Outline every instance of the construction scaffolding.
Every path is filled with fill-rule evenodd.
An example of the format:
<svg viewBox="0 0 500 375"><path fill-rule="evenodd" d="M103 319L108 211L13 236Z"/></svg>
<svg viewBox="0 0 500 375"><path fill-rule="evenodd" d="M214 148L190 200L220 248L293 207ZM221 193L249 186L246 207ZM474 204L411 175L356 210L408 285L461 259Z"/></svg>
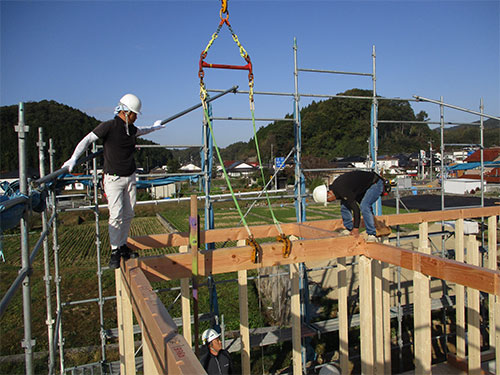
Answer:
<svg viewBox="0 0 500 375"><path fill-rule="evenodd" d="M255 95L291 96L294 100L295 145L286 158L293 154L295 167L295 187L293 196L297 219L297 224L282 224L285 232L295 237L290 258L282 258L280 243L263 244L262 262L255 264L250 261L251 249L240 242L237 247L215 249L215 242L244 240L245 234L242 228L214 230L212 202L218 197L211 195L212 155L207 122L203 127L203 169L199 175L203 180L204 199L205 231L200 230L196 243L209 251L200 253L190 245L189 234L177 233L129 239L129 245L139 249L168 246L178 246L187 253L130 260L115 272L118 309L118 333L120 338L121 374L135 373L136 364L133 342L132 310L142 331L144 373L204 373L191 348L191 313L189 309L189 279L193 274L192 262L196 258L199 276L210 276L216 273L238 271L242 365L243 373L249 373L251 340L248 324L248 305L246 301L247 270L276 265L289 265L291 282L293 374L302 374L306 368L306 357L302 342L309 318L306 306L309 302L306 261L338 259L339 305L340 369L346 374L349 358L347 295L345 287L346 258L356 257L360 279L360 312L362 373L384 373L390 369L390 307L387 294L391 281L388 264L415 271L415 349L416 366L423 373L430 372L430 300L428 295L429 279L433 277L457 284L457 323L462 329L455 364L466 360L465 333L468 325L469 369L476 370L481 366L477 332L479 325L476 314L469 314L469 321L465 322L464 287L470 288L468 310L478 312L479 290L489 294L489 309L490 346L496 349L496 368L499 368L499 298L500 284L496 261L497 244L496 231L500 207L484 208L484 192L481 193L481 208L462 210L446 210L442 183L442 211L423 214L411 214L377 217L389 226L416 223L420 226L419 253L383 244L368 244L352 238L338 238L334 231L342 225L339 220L306 221L305 180L301 163L302 143L299 101L301 97L333 98L337 97L372 101L370 148L372 169L376 170L378 153L377 108L379 100L404 100L378 97L376 93L375 46L372 51L373 73L362 73L300 69L297 63L297 44L294 40L294 75L295 91L291 93L264 92L254 91ZM94 204L73 210L91 210L95 213L96 231L98 297L90 300L62 302L60 293L59 248L57 237L57 201L54 190L50 190L49 209L44 212L42 234L34 249L29 253L26 217L21 218L21 238L22 270L0 304L2 314L16 290L22 285L24 317L24 341L27 374L33 374L33 343L31 329L31 294L29 269L42 244L44 251L49 347L49 373L73 371L65 367L62 322L62 308L73 304L97 302L100 310L101 364L106 362L106 342L110 337L104 327L103 304L111 298L102 295L102 273L107 267L101 266L99 222L99 211L98 196L97 157L99 153L96 146L87 160L93 160L92 176ZM372 78L373 97L356 97L299 93L298 76L300 71L368 76ZM178 334L177 327L150 286L151 281L181 279L183 315L183 337ZM428 222L455 220L456 262L429 254ZM488 269L479 267L475 256L477 243L471 235L464 246L463 220L468 218L488 218ZM20 193L29 195L26 170L24 137L29 128L24 124L24 106L19 105L19 123L16 129L19 135ZM65 171L54 171L52 141L49 146L51 173L45 177L43 132L39 130L40 178L33 184L43 187ZM278 234L273 226L251 227L256 238L270 238ZM54 276L50 276L48 239L51 228L52 233L54 260ZM443 129L445 124L442 108L446 106L467 111L444 103L441 98L441 141L442 157L444 153ZM219 93L212 100L228 93L249 94L234 87L228 90L207 90ZM51 280L56 288L56 318L51 309ZM481 102L481 112L468 111L481 117L481 152L483 148L483 117L498 118L484 114ZM167 119L162 124L201 106L201 103ZM465 246L470 257L465 265L463 251ZM167 202L156 200L137 204L158 204ZM239 119L212 116L210 120ZM417 96L414 101L433 101ZM481 177L485 168L481 156ZM58 345L60 363L56 366ZM381 215L381 206L377 205L377 214ZM260 122L274 119L255 119ZM16 202L27 202L26 197ZM445 170L442 161L441 176Z"/></svg>

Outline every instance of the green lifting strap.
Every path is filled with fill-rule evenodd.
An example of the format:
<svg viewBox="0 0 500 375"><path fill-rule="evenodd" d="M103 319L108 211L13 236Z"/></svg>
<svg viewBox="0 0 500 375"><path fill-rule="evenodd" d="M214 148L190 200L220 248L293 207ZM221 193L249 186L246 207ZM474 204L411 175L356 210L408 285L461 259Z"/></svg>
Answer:
<svg viewBox="0 0 500 375"><path fill-rule="evenodd" d="M204 112L206 120L209 126L210 132L217 155L222 168L225 179L238 212L241 218L241 221L248 233L249 237L253 237L251 232L243 215L239 205L235 196L226 170L218 147L215 138L207 107L204 105Z"/></svg>
<svg viewBox="0 0 500 375"><path fill-rule="evenodd" d="M265 187L265 178L262 165L259 146L258 144L258 140L255 121L254 109L252 107L251 109L252 120L253 126L254 135L256 150L257 154L259 163L259 167L264 185ZM265 192L268 205L273 221L277 228L280 235L284 235L280 225L279 221L277 220L272 208L267 189L265 189Z"/></svg>

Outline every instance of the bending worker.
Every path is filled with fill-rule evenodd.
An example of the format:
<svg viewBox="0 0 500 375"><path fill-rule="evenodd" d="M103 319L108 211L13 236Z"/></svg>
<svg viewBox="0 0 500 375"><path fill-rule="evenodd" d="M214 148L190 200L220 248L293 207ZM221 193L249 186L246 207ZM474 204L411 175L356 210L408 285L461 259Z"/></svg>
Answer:
<svg viewBox="0 0 500 375"><path fill-rule="evenodd" d="M78 159L89 146L100 138L103 140L104 154L104 189L108 200L109 218L109 224L108 229L111 248L110 268L119 268L121 257L128 259L132 257L137 257L137 253L131 251L126 245L127 240L136 202L136 167L134 156L136 141L137 137L165 127L160 120L156 121L153 126L138 128L134 125L142 105L140 99L132 94L126 94L120 100L118 105L115 109L115 115L114 119L101 123L78 143L70 159L65 162L62 167L67 167L70 173L74 167Z"/></svg>
<svg viewBox="0 0 500 375"><path fill-rule="evenodd" d="M213 329L206 329L202 335L202 341L207 350L200 358L200 362L206 371L208 375L228 375L233 374L233 367L230 355L226 350L222 349L222 344L219 333Z"/></svg>
<svg viewBox="0 0 500 375"><path fill-rule="evenodd" d="M366 242L377 242L375 223L372 206L382 194L390 192L390 184L375 172L361 171L352 171L344 174L335 179L328 188L324 185L317 186L313 192L313 199L317 202L323 203L335 201L338 198L341 202L341 215L345 229L342 234L350 234L354 236L359 236L359 229L361 216L360 211L363 217L367 234Z"/></svg>

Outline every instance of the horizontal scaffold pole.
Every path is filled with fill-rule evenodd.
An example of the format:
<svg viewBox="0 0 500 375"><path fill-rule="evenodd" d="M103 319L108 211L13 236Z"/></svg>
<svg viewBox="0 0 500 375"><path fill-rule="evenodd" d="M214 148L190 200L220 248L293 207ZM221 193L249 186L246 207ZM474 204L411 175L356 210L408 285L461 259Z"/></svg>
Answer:
<svg viewBox="0 0 500 375"><path fill-rule="evenodd" d="M468 109L461 107L445 103L441 101L430 99L416 95L412 96L418 101L424 101L436 104L442 105L446 107L473 114L480 116L498 120L500 120L500 117L494 116L479 112Z"/></svg>
<svg viewBox="0 0 500 375"><path fill-rule="evenodd" d="M49 174L39 179L32 182L35 186L52 181L61 175L69 172L68 167L64 167ZM163 125L176 119L202 106L202 103L194 105L162 121L161 124ZM80 159L77 161L76 166L84 163L95 158L103 153L103 149L98 151ZM206 102L210 102L215 100L231 92L235 93L239 87L236 85L228 89L213 97L206 100Z"/></svg>

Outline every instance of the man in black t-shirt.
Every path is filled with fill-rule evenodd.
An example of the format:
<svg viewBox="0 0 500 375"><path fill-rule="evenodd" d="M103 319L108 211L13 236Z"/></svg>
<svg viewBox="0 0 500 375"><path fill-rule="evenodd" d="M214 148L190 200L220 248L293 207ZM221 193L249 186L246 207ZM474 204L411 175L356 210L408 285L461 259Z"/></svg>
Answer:
<svg viewBox="0 0 500 375"><path fill-rule="evenodd" d="M108 229L111 248L110 268L119 268L122 256L125 260L138 255L131 251L126 245L136 201L136 178L135 173L136 167L134 156L136 141L137 137L165 127L160 120L156 121L152 127L137 128L134 124L141 109L142 104L139 98L132 94L126 94L121 99L115 110L115 115L114 119L99 124L96 128L80 141L70 159L64 163L62 167L67 167L69 172L71 172L80 156L91 144L99 139L103 139L104 155L104 189L108 200L109 218L109 224Z"/></svg>
<svg viewBox="0 0 500 375"><path fill-rule="evenodd" d="M362 213L366 229L368 242L376 242L376 234L375 221L373 213L372 206L384 192L386 185L384 179L374 172L362 171L352 171L344 174L335 179L331 185L327 188L323 185L316 187L313 193L313 197L316 202L330 202L339 199L341 204L341 214L344 226L352 235L359 236L359 229Z"/></svg>

